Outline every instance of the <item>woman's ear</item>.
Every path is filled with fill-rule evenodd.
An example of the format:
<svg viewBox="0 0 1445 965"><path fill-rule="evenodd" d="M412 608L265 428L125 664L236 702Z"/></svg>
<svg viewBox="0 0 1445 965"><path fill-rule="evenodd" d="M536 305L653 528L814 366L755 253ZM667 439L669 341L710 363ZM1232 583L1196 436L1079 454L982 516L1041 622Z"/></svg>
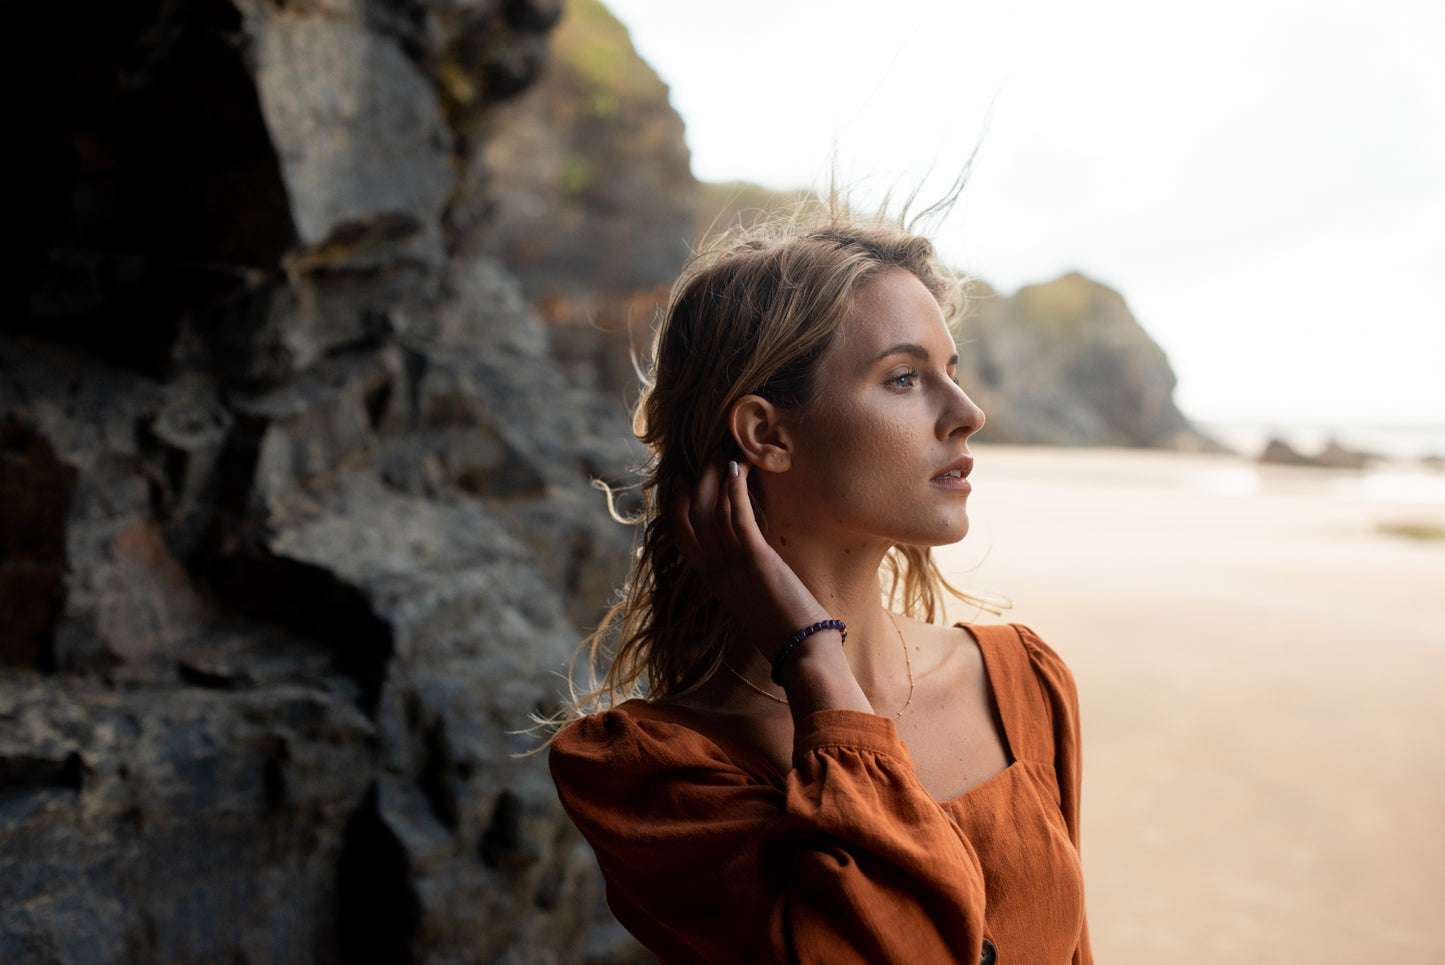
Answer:
<svg viewBox="0 0 1445 965"><path fill-rule="evenodd" d="M789 436L782 419L782 414L772 402L757 395L747 395L736 401L731 409L729 422L732 435L748 462L767 472L780 473L790 468L792 454Z"/></svg>

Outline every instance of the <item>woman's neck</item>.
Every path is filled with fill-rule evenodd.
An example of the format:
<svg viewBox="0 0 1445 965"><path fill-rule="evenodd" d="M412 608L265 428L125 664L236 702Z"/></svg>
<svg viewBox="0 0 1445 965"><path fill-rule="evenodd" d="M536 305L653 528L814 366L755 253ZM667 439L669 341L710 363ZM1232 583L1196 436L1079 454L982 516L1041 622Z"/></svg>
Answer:
<svg viewBox="0 0 1445 965"><path fill-rule="evenodd" d="M864 543L827 545L815 540L789 539L786 544L775 543L775 548L833 618L844 620L848 628L847 659L860 685L870 694L894 688L906 676L906 664L898 628L882 605L879 578L881 564L889 546L885 544L869 545Z"/></svg>

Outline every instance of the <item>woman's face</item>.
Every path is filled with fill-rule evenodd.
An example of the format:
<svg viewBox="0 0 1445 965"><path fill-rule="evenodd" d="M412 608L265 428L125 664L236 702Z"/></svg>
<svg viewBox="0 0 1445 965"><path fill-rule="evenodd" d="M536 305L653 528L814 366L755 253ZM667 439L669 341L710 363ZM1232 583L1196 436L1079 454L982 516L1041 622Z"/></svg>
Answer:
<svg viewBox="0 0 1445 965"><path fill-rule="evenodd" d="M958 353L937 301L913 274L897 269L877 279L860 294L819 363L814 401L783 417L792 442L790 467L777 480L790 495L782 521L769 507L770 524L806 526L809 533L834 532L845 539L939 546L962 539L969 529L966 508L972 462L966 442L984 423L984 415L953 379Z"/></svg>

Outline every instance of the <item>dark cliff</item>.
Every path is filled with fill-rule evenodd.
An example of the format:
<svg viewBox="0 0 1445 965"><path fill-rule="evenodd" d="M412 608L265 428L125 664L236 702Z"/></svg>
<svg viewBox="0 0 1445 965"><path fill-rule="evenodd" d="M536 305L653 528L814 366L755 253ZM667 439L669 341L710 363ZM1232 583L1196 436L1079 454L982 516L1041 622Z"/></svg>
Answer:
<svg viewBox="0 0 1445 965"><path fill-rule="evenodd" d="M594 866L556 805L541 757L521 758L529 713L554 707L560 669L624 569L630 534L609 521L589 479L624 479L630 460L621 405L574 387L557 363L518 278L482 239L489 181L480 159L489 114L542 72L559 5L548 0L214 0L7 5L0 17L9 104L25 137L22 204L8 226L25 247L6 264L0 332L0 962L577 961L597 898Z"/></svg>

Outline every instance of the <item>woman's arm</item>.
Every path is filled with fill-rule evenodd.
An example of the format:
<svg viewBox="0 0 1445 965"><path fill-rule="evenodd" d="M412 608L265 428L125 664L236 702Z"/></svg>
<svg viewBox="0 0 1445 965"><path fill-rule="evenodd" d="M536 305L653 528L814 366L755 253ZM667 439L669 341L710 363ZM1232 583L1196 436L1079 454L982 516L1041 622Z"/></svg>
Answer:
<svg viewBox="0 0 1445 965"><path fill-rule="evenodd" d="M977 963L983 937L984 882L977 856L949 815L922 787L892 722L878 717L852 674L835 630L805 637L779 667L794 721L793 766L782 789L738 765L717 743L661 711L637 705L579 720L555 739L550 758L562 804L594 849L608 883L609 902L620 921L665 961L854 963L901 962ZM691 492L677 494L672 531L682 554L721 603L743 638L754 640L770 663L791 632L832 617L763 536L752 513L745 466L709 467Z"/></svg>
<svg viewBox="0 0 1445 965"><path fill-rule="evenodd" d="M672 521L674 537L684 557L722 604L724 609L773 664L784 641L795 631L831 617L764 537L754 517L747 484L749 466L732 462L726 468L707 466L693 493L679 492ZM814 633L796 646L782 665L780 681L786 690L795 725L816 711L842 709L871 713L873 709L847 663L837 630Z"/></svg>
<svg viewBox="0 0 1445 965"><path fill-rule="evenodd" d="M806 717L796 734L795 764L782 790L738 767L715 742L674 721L622 709L582 719L557 737L550 757L562 804L594 849L607 880L609 902L620 921L664 961L865 963L905 961L977 963L983 934L984 884L977 857L955 824L918 783L891 721L855 711L822 711Z"/></svg>

